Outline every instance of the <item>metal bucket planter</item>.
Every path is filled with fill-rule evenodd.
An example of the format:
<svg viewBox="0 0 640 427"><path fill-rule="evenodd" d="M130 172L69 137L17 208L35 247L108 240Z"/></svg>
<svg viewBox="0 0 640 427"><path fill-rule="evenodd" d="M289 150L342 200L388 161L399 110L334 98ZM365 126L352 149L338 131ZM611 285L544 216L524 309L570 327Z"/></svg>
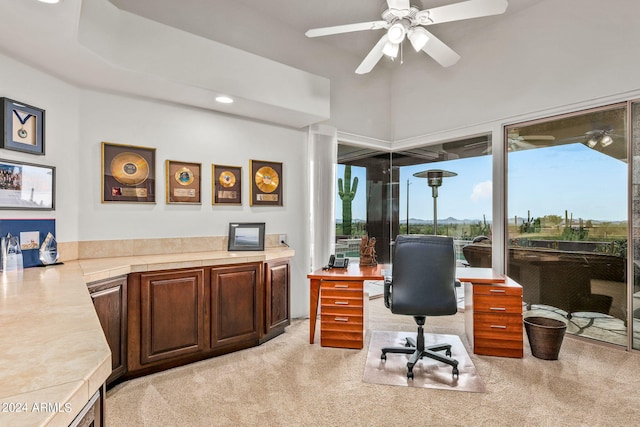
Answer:
<svg viewBox="0 0 640 427"><path fill-rule="evenodd" d="M524 323L533 356L541 359L550 360L557 360L558 356L566 329L566 324L562 321L545 317L539 317L533 316L524 318Z"/></svg>

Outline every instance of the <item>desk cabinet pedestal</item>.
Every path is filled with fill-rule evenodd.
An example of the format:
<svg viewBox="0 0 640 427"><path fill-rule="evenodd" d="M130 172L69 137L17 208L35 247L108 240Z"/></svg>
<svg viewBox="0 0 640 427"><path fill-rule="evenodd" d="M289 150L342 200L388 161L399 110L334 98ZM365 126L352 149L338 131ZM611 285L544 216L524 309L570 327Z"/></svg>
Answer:
<svg viewBox="0 0 640 427"><path fill-rule="evenodd" d="M522 306L522 286L508 278L505 284L480 284L465 283L465 327L467 336L475 354L482 355L523 358L523 329Z"/></svg>

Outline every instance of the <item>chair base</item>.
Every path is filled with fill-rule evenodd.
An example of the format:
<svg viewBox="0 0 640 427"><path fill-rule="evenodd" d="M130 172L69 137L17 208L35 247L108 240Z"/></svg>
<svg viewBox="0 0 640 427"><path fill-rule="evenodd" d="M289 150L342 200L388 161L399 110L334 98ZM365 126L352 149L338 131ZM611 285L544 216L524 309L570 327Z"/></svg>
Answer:
<svg viewBox="0 0 640 427"><path fill-rule="evenodd" d="M423 326L419 324L418 328L417 343L413 338L407 337L405 347L388 347L382 348L381 360L386 360L386 353L405 354L412 354L407 364L407 378L414 379L413 368L418 361L424 357L430 358L452 366L452 375L459 378L459 371L457 367L459 362L451 357L451 344L439 344L424 347L424 337ZM437 352L446 351L444 356Z"/></svg>

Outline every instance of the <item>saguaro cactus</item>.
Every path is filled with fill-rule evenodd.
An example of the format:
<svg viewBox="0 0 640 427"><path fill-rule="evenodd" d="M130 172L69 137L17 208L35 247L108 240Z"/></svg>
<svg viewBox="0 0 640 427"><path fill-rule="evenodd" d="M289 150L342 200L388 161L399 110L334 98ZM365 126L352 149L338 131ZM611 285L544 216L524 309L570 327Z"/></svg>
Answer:
<svg viewBox="0 0 640 427"><path fill-rule="evenodd" d="M351 183L351 165L345 165L344 178L344 183L342 178L338 178L338 194L342 202L342 213L343 219L342 226L343 234L349 236L352 232L352 202L357 191L358 182L358 178L354 177L353 183Z"/></svg>

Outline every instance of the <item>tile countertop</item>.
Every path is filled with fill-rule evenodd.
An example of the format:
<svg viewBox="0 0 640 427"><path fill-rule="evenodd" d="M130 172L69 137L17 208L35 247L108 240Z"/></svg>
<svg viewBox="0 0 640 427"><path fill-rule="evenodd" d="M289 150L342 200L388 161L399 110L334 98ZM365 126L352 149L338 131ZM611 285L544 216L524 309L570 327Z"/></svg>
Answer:
<svg viewBox="0 0 640 427"><path fill-rule="evenodd" d="M86 283L136 272L251 262L260 262L293 257L294 251L288 248L273 248L260 252L233 252L221 251L78 260L55 266L28 268L21 272L0 273L0 425L23 426L68 426L90 398L111 373L111 354L89 295Z"/></svg>

